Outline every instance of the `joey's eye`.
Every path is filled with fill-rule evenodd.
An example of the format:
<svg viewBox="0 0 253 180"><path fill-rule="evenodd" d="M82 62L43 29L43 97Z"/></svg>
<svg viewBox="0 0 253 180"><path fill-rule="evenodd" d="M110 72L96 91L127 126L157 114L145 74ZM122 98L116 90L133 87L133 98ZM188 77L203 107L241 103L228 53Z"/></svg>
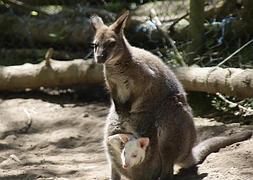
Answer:
<svg viewBox="0 0 253 180"><path fill-rule="evenodd" d="M138 156L135 154L133 154L132 157L135 158Z"/></svg>
<svg viewBox="0 0 253 180"><path fill-rule="evenodd" d="M122 142L120 142L120 149L123 149L124 147L124 143Z"/></svg>

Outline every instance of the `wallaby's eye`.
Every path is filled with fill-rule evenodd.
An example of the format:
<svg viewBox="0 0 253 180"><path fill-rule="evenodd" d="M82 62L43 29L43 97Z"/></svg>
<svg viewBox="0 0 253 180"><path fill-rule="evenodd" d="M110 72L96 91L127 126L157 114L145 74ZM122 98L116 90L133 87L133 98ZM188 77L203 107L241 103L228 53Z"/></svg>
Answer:
<svg viewBox="0 0 253 180"><path fill-rule="evenodd" d="M106 47L111 48L112 48L116 45L116 41L109 41L106 43Z"/></svg>
<svg viewBox="0 0 253 180"><path fill-rule="evenodd" d="M91 48L97 48L98 46L98 44L96 43L92 43L90 44Z"/></svg>

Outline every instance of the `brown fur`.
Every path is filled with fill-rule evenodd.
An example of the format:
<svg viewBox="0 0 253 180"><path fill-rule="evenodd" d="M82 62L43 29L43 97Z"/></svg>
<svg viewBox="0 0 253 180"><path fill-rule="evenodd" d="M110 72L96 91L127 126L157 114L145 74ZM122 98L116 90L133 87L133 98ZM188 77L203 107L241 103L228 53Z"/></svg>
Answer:
<svg viewBox="0 0 253 180"><path fill-rule="evenodd" d="M147 151L146 158L140 166L126 170L121 167L121 163L119 155L109 144L105 142L106 150L112 171L111 180L120 180L120 173L133 180L155 180L160 177L160 180L171 179L173 175L173 164L180 163L191 161L192 151L196 138L196 134L191 111L186 99L184 90L172 71L156 56L147 51L130 45L123 34L123 30L128 13L123 13L112 25L108 26L104 25L102 19L97 16L92 17L91 21L96 33L94 37L94 58L96 62L104 63L104 74L107 86L111 94L112 104L107 120L107 124L105 128L105 140L109 136L120 133L127 133L135 136L146 137L150 138L150 145Z"/></svg>

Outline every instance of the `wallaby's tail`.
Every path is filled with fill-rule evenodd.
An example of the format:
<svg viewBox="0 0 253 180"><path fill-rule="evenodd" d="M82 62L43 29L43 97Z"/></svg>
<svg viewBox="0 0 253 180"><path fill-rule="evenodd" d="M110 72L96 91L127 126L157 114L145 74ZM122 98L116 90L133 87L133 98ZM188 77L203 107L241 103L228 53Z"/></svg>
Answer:
<svg viewBox="0 0 253 180"><path fill-rule="evenodd" d="M194 147L192 151L194 159L195 159L195 163L198 164L203 162L207 156L213 152L217 152L220 148L223 148L234 143L242 141L249 139L252 135L252 132L251 132L247 131L249 132L244 132L239 134L231 135L233 136L221 137L215 137L205 140L202 142L201 142Z"/></svg>
<svg viewBox="0 0 253 180"><path fill-rule="evenodd" d="M201 142L194 147L193 147L192 151L192 155L191 153L188 158L187 158L181 163L179 164L183 167L186 168L202 163L208 155L214 152L216 152L221 148L223 148L234 143L242 141L249 139L252 135L252 132L246 131L248 132L245 132L237 134L230 136L221 136L210 138Z"/></svg>

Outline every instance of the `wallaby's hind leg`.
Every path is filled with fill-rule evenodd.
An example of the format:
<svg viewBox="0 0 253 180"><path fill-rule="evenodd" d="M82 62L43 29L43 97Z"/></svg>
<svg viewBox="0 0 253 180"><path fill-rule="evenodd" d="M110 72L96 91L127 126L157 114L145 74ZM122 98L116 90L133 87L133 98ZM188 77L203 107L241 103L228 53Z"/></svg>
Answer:
<svg viewBox="0 0 253 180"><path fill-rule="evenodd" d="M169 167L168 168L168 164L167 167L163 167L161 175L159 180L172 180L173 178L173 171L171 171L171 168L173 170L173 168Z"/></svg>
<svg viewBox="0 0 253 180"><path fill-rule="evenodd" d="M184 169L192 167L197 164L196 159L195 160L193 153L192 155L192 150L185 159L180 162L175 163L180 166L180 167Z"/></svg>
<svg viewBox="0 0 253 180"><path fill-rule="evenodd" d="M163 137L159 137L159 148L161 163L161 169L160 180L172 180L173 176L173 169L174 159L173 159L175 154L173 152L173 146L170 146L167 141L163 141L167 139Z"/></svg>
<svg viewBox="0 0 253 180"><path fill-rule="evenodd" d="M167 156L161 154L162 166L160 177L160 179L158 180L172 180L173 178L173 162L170 157L169 159L168 157L168 153Z"/></svg>
<svg viewBox="0 0 253 180"><path fill-rule="evenodd" d="M121 178L121 176L118 172L114 167L111 167L111 179L109 180L120 180Z"/></svg>

